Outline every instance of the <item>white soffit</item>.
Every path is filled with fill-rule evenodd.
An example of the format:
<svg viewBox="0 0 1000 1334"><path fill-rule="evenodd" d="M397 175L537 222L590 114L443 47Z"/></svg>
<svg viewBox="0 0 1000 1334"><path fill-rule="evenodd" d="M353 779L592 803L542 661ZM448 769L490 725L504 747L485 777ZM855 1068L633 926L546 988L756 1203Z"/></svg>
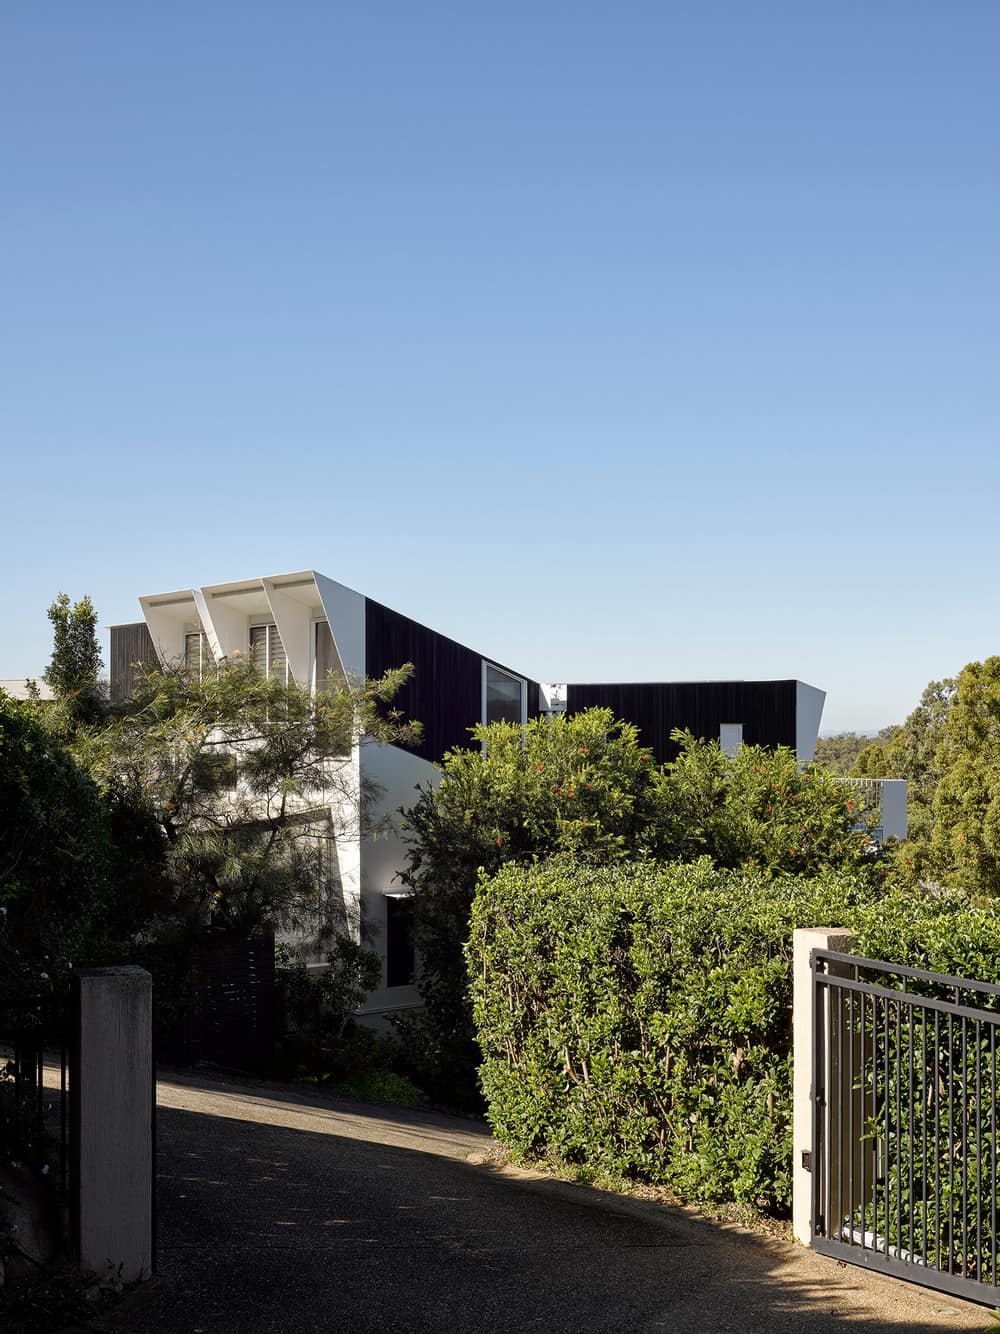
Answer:
<svg viewBox="0 0 1000 1334"><path fill-rule="evenodd" d="M323 575L314 572L315 582L337 651L348 679L362 679L365 675L365 599L362 595Z"/></svg>
<svg viewBox="0 0 1000 1334"><path fill-rule="evenodd" d="M186 626L200 622L199 611L193 590L187 589L166 593L139 597L139 603L157 654L162 666L183 662Z"/></svg>
<svg viewBox="0 0 1000 1334"><path fill-rule="evenodd" d="M205 586L198 590L199 604L204 624L214 656L218 659L248 652L248 620L255 610L262 620L269 618L269 610L261 582L257 580L254 585L216 586Z"/></svg>
<svg viewBox="0 0 1000 1334"><path fill-rule="evenodd" d="M292 675L301 686L308 686L311 675L311 658L312 608L320 603L320 597L311 572L303 576L283 576L277 579L266 579L262 581L274 621L277 626Z"/></svg>

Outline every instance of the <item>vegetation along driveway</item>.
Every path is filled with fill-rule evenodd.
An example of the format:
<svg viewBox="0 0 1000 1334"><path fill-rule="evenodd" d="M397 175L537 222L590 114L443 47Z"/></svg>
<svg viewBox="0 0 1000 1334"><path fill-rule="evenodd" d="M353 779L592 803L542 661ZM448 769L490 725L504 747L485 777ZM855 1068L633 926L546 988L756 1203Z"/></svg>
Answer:
<svg viewBox="0 0 1000 1334"><path fill-rule="evenodd" d="M120 1334L296 1334L300 1331L399 1334L439 1331L479 1334L495 1331L739 1331L920 1331L985 1328L984 1310L815 1256L799 1247L707 1222L693 1214L489 1164L489 1136L473 1122L279 1089L191 1076L172 1076L159 1082L159 1273L115 1309L96 1318L90 1328Z"/></svg>

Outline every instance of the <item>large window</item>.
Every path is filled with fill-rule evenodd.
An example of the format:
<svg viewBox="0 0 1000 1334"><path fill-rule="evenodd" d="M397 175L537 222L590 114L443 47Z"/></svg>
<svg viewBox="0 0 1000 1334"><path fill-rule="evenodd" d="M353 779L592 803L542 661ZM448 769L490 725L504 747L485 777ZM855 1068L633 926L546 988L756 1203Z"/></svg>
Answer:
<svg viewBox="0 0 1000 1334"><path fill-rule="evenodd" d="M284 683L287 679L287 659L277 626L273 623L251 626L249 634L249 651L251 660L262 673L275 677Z"/></svg>
<svg viewBox="0 0 1000 1334"><path fill-rule="evenodd" d="M504 721L523 725L527 721L526 700L526 682L489 663L484 663L483 686L483 721L487 724Z"/></svg>

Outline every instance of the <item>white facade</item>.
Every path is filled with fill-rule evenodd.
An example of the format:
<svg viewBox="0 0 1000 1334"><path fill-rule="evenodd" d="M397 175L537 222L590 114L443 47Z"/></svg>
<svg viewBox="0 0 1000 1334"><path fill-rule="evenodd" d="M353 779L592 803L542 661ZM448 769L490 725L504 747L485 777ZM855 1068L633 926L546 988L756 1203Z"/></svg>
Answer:
<svg viewBox="0 0 1000 1334"><path fill-rule="evenodd" d="M317 666L317 626L328 625L334 643L333 672L355 681L365 677L365 600L362 595L314 571L300 571L284 575L205 586L139 598L144 617L161 665L184 663L193 636L203 635L214 661L248 655L253 629L276 625L290 678L308 690L315 682ZM339 882L348 928L384 956L388 895L401 889L397 874L405 859L397 811L416 802L418 784L437 782L438 771L432 763L397 747L365 743L355 746L351 758L337 769L336 793L327 809L333 835L333 878ZM383 983L372 995L361 1013L373 1015L418 1004L415 986L387 986ZM372 792L371 808L362 819L361 792ZM289 942L308 946L307 938L300 932L288 934ZM320 951L312 951L318 967Z"/></svg>
<svg viewBox="0 0 1000 1334"><path fill-rule="evenodd" d="M365 596L310 569L285 574L179 590L139 598L144 620L161 665L184 663L190 667L248 655L269 672L278 671L308 690L329 670L336 678L357 681L381 670L377 634L370 626L369 613L407 620L374 603L369 609ZM398 747L361 742L346 761L337 764L335 779L321 801L305 808L329 831L324 837L329 849L327 868L349 928L383 956L383 979L361 1012L372 1017L419 1003L413 985L389 985L390 920L400 924L401 869L407 858L399 824L399 810L416 804L419 787L438 783L441 774L432 760ZM415 627L458 656L466 683L475 680L474 695L462 694L460 728L497 716L522 723L537 710L551 714L566 712L574 686L556 682L537 685L425 627ZM800 763L813 757L825 692L795 681L795 739ZM452 672L439 666L432 651L422 679L432 687L423 697L431 712L459 688ZM745 719L730 716L719 724L719 741L732 754L742 743ZM322 966L317 939L304 928L286 938L310 951L316 967ZM465 733L444 742L441 731L425 751L460 743ZM792 682L760 683L764 689ZM657 691L656 683L640 688Z"/></svg>

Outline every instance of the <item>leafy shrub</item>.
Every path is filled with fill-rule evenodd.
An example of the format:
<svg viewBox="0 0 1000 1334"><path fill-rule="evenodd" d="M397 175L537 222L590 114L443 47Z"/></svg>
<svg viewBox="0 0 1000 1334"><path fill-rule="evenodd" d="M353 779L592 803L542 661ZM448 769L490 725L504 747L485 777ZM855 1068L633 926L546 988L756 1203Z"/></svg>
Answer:
<svg viewBox="0 0 1000 1334"><path fill-rule="evenodd" d="M71 964L80 963L95 934L95 924L111 894L111 851L105 812L97 787L35 716L30 705L19 704L0 691L0 992L43 990L65 977Z"/></svg>
<svg viewBox="0 0 1000 1334"><path fill-rule="evenodd" d="M671 737L682 746L678 757L655 774L656 816L653 849L662 859L690 861L704 854L718 867L758 869L771 874L811 875L833 867L876 871L882 857L869 838L870 828L878 823L877 812L864 808L858 790L821 766L799 767L794 749L742 745L732 757L724 753L715 741L698 741L690 732L675 730Z"/></svg>
<svg viewBox="0 0 1000 1334"><path fill-rule="evenodd" d="M615 720L610 709L591 709L572 716L533 720L524 728L502 723L472 730L479 749L456 749L445 756L440 787L423 790L418 804L405 816L410 845L406 882L415 890L415 927L421 962L418 984L426 1011L419 1020L402 1019L399 1029L426 1086L444 1103L475 1106L474 1070L479 1058L467 993L463 951L477 878L513 862L526 863L558 853L571 853L582 865L609 864L649 856L688 862L707 855L719 867L749 867L770 875L811 873L832 866L849 867L876 880L881 871L864 829L874 813L858 810L858 791L821 768L798 769L792 749L744 746L731 758L717 744L677 730L672 735L681 747L677 760L657 769L633 725Z"/></svg>
<svg viewBox="0 0 1000 1334"><path fill-rule="evenodd" d="M338 935L326 957L327 969L310 973L303 956L285 947L277 952L276 981L283 1004L286 1031L277 1044L275 1059L278 1070L287 1074L305 1074L327 1080L365 1072L369 1066L381 1064L382 1042L375 1033L357 1022L353 1015L378 982L382 965L377 954L364 948L347 935Z"/></svg>
<svg viewBox="0 0 1000 1334"><path fill-rule="evenodd" d="M653 762L633 725L615 721L610 709L590 709L574 716L532 720L525 728L505 722L472 728L473 749L457 748L445 754L441 785L422 789L418 803L406 813L405 826L410 846L405 880L415 891L415 935L421 961L417 981L425 1009L421 1017L399 1016L397 1030L420 1080L440 1103L471 1108L479 1104L475 1075L479 1056L468 998L463 950L478 876L512 861L526 861L560 851L571 851L583 861L605 863L645 852L651 816Z"/></svg>
<svg viewBox="0 0 1000 1334"><path fill-rule="evenodd" d="M347 1083L348 1090L363 1097L376 1099L407 1107L423 1107L427 1101L413 1083L406 1077L391 1070L379 1069L351 1078Z"/></svg>
<svg viewBox="0 0 1000 1334"><path fill-rule="evenodd" d="M791 1196L791 961L793 928L845 924L855 930L858 951L979 977L1000 974L1000 910L973 907L962 896L921 897L890 890L881 900L872 894L868 875L840 872L813 879L716 870L707 859L685 865L590 868L559 859L532 867L508 866L482 884L474 907L468 957L489 1118L499 1138L521 1156L551 1155L602 1173L668 1183L680 1196L696 1201L731 1201L776 1214L788 1210Z"/></svg>

